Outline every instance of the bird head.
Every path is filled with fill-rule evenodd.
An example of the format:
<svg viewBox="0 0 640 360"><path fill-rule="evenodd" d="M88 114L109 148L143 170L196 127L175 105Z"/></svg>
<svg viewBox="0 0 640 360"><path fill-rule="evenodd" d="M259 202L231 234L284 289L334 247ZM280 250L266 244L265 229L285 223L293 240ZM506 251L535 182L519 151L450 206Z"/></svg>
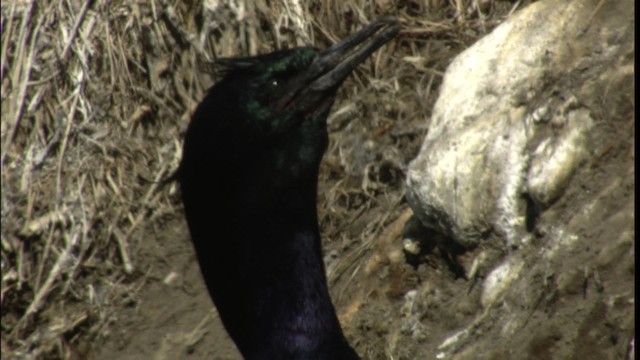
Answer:
<svg viewBox="0 0 640 360"><path fill-rule="evenodd" d="M353 70L376 50L393 38L401 30L397 20L385 17L373 22L365 28L339 43L321 51L312 47L300 47L248 58L220 59L215 65L222 78L212 87L195 112L185 138L183 161L179 172L184 182L189 173L195 174L202 170L221 166L235 173L249 173L267 178L261 186L276 186L265 182L279 182L282 187L301 178L313 178L328 142L326 119L334 100L338 88Z"/></svg>
<svg viewBox="0 0 640 360"><path fill-rule="evenodd" d="M215 120L227 130L237 129L245 138L249 135L257 141L285 135L308 123L324 126L327 113L333 103L337 89L354 69L376 50L395 36L399 30L399 25L396 19L384 17L374 22L362 30L341 42L322 51L312 47L300 47L249 58L219 59L216 64L224 79L213 88L223 91L217 93L219 108L230 108L227 113L234 115Z"/></svg>

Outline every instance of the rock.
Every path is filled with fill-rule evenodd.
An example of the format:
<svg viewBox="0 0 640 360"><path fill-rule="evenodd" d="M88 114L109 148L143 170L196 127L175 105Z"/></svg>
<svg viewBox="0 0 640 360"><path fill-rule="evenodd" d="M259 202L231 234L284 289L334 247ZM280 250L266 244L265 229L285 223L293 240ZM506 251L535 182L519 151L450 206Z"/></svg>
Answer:
<svg viewBox="0 0 640 360"><path fill-rule="evenodd" d="M597 140L591 135L595 122L589 102L594 93L606 91L607 81L631 80L633 63L624 57L624 43L633 48L633 18L626 21L606 21L603 10L594 11L589 1L572 1L558 6L544 1L533 4L508 20L456 58L446 72L438 101L435 105L430 127L418 157L411 162L407 178L407 197L416 214L425 225L447 235L465 247L475 247L492 232L502 236L509 246L516 247L529 238L526 229L527 219L527 197L540 209L548 208L560 197L576 170L594 156Z"/></svg>
<svg viewBox="0 0 640 360"><path fill-rule="evenodd" d="M425 310L424 318L449 319L460 314L449 310L464 300L478 299L480 311L459 320L465 324L450 323L448 337L441 337L431 356L440 359L628 358L634 351L635 197L634 158L634 1L571 0L566 2L538 1L521 10L459 56L449 65L420 154L410 164L406 180L408 201L423 225L440 233L448 241L485 254L488 248L501 255L483 260L478 254L468 270L469 279L481 279L480 289L461 292L455 283L438 282L438 291L454 294L445 305L435 310ZM436 295L419 290L414 298L432 305ZM433 331L439 324L435 319L424 331Z"/></svg>

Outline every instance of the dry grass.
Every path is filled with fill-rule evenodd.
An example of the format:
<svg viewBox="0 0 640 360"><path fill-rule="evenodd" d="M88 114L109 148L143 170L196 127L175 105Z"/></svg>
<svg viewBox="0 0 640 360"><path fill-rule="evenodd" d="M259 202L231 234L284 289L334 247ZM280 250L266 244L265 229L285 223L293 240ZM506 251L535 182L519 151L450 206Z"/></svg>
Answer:
<svg viewBox="0 0 640 360"><path fill-rule="evenodd" d="M134 298L141 285L137 280L147 270L137 265L136 250L143 223L159 223L169 214L182 213L174 188L158 192L156 182L167 177L179 162L182 136L194 107L213 80L202 74L202 63L220 56L242 56L310 43L321 48L346 36L380 15L389 13L402 19L407 27L398 40L380 51L352 77L330 119L332 147L323 166L321 208L325 237L336 242L342 230L389 195L391 205L402 201L402 168L417 150L443 73L450 58L499 22L495 9L507 7L503 14L520 5L490 1L436 0L399 1L379 0L336 1L258 0L171 2L164 0L134 1L107 1L51 0L47 1L2 1L1 123L2 205L2 354L8 358L71 358L80 353L81 344L108 329L112 313ZM363 228L362 237L369 240L389 221L383 215ZM389 181L380 180L380 161L387 162L396 175ZM352 118L368 119L354 125Z"/></svg>

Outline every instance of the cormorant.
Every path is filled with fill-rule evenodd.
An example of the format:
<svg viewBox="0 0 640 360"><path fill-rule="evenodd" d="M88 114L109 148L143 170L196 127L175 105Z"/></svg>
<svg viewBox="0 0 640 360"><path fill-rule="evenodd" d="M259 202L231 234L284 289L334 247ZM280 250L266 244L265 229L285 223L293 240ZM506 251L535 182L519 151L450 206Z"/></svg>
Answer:
<svg viewBox="0 0 640 360"><path fill-rule="evenodd" d="M301 47L248 58L219 60L217 65L222 66L224 77L212 87L197 108L186 133L182 160L176 176L180 183L186 217L204 279L226 329L245 359L359 359L345 339L329 295L321 250L316 204L318 167L328 143L326 120L340 85L359 64L398 33L401 25L394 19L385 16L341 42L323 51L310 47Z"/></svg>

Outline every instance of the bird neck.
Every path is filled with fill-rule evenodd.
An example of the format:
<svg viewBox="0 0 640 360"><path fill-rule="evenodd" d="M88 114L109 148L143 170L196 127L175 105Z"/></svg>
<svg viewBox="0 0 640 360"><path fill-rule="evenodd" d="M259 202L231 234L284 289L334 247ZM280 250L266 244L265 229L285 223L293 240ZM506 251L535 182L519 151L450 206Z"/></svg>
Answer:
<svg viewBox="0 0 640 360"><path fill-rule="evenodd" d="M225 327L246 359L358 359L357 355L346 342L329 295L322 255L318 225L316 203L318 167L328 140L326 130L306 125L298 136L280 140L276 143L255 145L246 148L238 147L227 157L224 152L208 152L200 164L189 162L188 151L195 151L186 147L180 176L184 179L181 186L183 200L191 234L203 275Z"/></svg>
<svg viewBox="0 0 640 360"><path fill-rule="evenodd" d="M235 229L234 242L243 244L244 248L239 255L240 262L248 275L242 286L246 289L246 303L243 311L247 311L245 329L236 332L237 336L230 330L240 349L247 348L250 353L244 355L248 358L286 358L288 353L292 359L307 358L320 359L327 355L327 348L336 349L330 358L341 359L344 354L355 355L345 340L329 295L316 219L315 200L310 204L301 199L297 201L281 199L277 204L266 204L252 208L246 216L257 220L250 226ZM227 321L236 323L237 319Z"/></svg>

